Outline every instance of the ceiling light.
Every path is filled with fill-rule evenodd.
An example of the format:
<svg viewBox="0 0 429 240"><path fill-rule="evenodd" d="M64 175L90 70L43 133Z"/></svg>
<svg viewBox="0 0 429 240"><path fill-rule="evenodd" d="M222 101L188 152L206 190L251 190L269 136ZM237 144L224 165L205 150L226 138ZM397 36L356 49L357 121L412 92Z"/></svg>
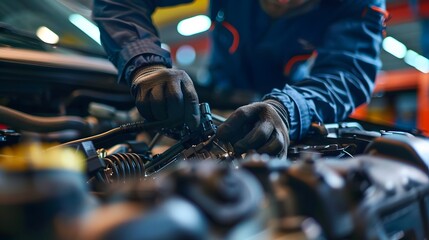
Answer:
<svg viewBox="0 0 429 240"><path fill-rule="evenodd" d="M93 23L84 17L78 14L73 14L69 16L69 21L74 25L99 44L101 45L100 38L100 33L98 27Z"/></svg>
<svg viewBox="0 0 429 240"><path fill-rule="evenodd" d="M54 44L58 43L59 39L59 37L58 35L48 28L44 26L42 26L38 28L36 32L37 37L41 39L42 41L47 43L50 44Z"/></svg>
<svg viewBox="0 0 429 240"><path fill-rule="evenodd" d="M401 59L405 57L407 51L407 47L402 43L394 38L389 36L384 39L382 43L383 49L391 54L396 57Z"/></svg>
<svg viewBox="0 0 429 240"><path fill-rule="evenodd" d="M408 50L404 59L404 61L408 64L412 66L418 70L424 73L429 73L429 59L428 59L423 56L412 50Z"/></svg>
<svg viewBox="0 0 429 240"><path fill-rule="evenodd" d="M424 73L429 73L429 60L423 56L422 55L418 55L415 60L415 64L414 67L418 70Z"/></svg>
<svg viewBox="0 0 429 240"><path fill-rule="evenodd" d="M209 17L204 15L199 15L189 18L185 19L179 22L177 26L177 30L181 35L185 36L189 36L197 34L206 31L210 28L211 24L211 21Z"/></svg>
<svg viewBox="0 0 429 240"><path fill-rule="evenodd" d="M423 56L412 50L407 50L407 47L401 42L392 37L389 36L384 39L382 45L384 50L389 53L396 57L401 59L403 58L405 62L406 63L411 66L424 73L429 73L429 59Z"/></svg>
<svg viewBox="0 0 429 240"><path fill-rule="evenodd" d="M405 58L404 56L404 61L408 64L412 66L416 65L415 64L415 60L417 56L418 56L420 55L416 52L412 50L408 50L406 53Z"/></svg>

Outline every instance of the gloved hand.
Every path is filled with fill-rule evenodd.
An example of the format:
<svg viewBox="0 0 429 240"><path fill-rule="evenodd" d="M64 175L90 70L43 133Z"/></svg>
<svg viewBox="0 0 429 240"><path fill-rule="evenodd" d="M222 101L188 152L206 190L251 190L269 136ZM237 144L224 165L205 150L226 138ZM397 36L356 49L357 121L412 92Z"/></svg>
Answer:
<svg viewBox="0 0 429 240"><path fill-rule="evenodd" d="M258 102L243 106L234 111L223 124L220 125L217 132L217 136L221 141L229 142L233 145L234 149L237 154L245 153L249 150L255 150L259 153L266 153L272 155L276 155L282 158L286 158L287 154L287 149L290 143L289 136L289 125L288 114L283 105L278 101L269 99L262 102Z"/></svg>
<svg viewBox="0 0 429 240"><path fill-rule="evenodd" d="M174 127L184 123L192 130L198 127L200 120L199 105L199 100L192 81L186 72L182 70L166 68L164 65L153 65L137 71L133 79L131 86L131 92L135 99L135 104L142 117L150 121L167 121L166 126Z"/></svg>

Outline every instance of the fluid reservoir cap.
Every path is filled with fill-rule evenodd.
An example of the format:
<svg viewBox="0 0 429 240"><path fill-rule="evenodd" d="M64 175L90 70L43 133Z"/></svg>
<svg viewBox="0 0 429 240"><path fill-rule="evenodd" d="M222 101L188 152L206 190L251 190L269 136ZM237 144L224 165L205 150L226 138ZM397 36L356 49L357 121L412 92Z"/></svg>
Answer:
<svg viewBox="0 0 429 240"><path fill-rule="evenodd" d="M71 148L63 147L59 147L51 148L55 145L43 143L26 143L24 144L20 144L0 149L0 169L7 171L17 171L40 170L67 170L79 172L83 172L85 168L85 158L82 153Z"/></svg>

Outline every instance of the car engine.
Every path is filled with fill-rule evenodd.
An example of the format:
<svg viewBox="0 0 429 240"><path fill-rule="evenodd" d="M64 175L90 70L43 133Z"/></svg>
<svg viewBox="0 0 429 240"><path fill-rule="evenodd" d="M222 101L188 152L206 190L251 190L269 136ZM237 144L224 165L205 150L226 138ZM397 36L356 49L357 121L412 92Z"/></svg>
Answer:
<svg viewBox="0 0 429 240"><path fill-rule="evenodd" d="M220 141L216 137L217 126L222 122L222 117L212 113L208 103L201 103L201 126L195 131L191 131L185 126L167 129L159 123L140 121L122 124L107 131L68 141L45 144L20 131L4 130L0 132L1 153L0 158L0 239L380 239L428 239L429 155L429 140L406 132L386 130L366 130L359 122L347 122L332 124L314 124L307 138L289 145L287 160L251 152L236 156L231 145ZM23 118L30 119L35 117L22 115L10 109L7 119ZM167 144L163 151L155 150L159 144ZM63 126L70 126L71 119L65 118ZM137 140L142 133L149 137L144 140ZM53 129L52 124L45 128Z"/></svg>

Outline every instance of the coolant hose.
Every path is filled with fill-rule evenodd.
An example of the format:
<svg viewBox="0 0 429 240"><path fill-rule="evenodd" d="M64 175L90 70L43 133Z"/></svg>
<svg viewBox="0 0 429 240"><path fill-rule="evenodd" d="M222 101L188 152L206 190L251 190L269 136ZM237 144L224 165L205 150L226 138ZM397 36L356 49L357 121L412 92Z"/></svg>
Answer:
<svg viewBox="0 0 429 240"><path fill-rule="evenodd" d="M86 135L90 134L90 130L91 128L88 122L83 119L84 118L73 116L46 117L33 116L4 106L0 106L0 123L4 124L13 129L20 130L42 133L54 132L58 131L69 130L78 130L81 134Z"/></svg>

